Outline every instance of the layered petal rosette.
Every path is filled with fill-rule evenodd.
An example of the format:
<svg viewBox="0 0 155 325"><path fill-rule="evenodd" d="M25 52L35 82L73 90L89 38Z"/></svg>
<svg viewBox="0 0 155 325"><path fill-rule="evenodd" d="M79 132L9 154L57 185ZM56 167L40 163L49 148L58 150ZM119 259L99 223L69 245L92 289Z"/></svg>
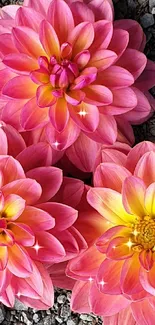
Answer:
<svg viewBox="0 0 155 325"><path fill-rule="evenodd" d="M0 76L1 80L2 120L16 127L20 130L26 130L43 129L49 141L54 148L60 150L65 149L75 142L81 132L87 137L100 143L113 144L116 140L119 134L129 130L131 135L130 124L143 122L149 115L151 111L150 103L142 92L155 84L153 71L154 67L152 62L147 63L147 59L142 52L145 41L141 27L136 23L130 20L125 24L122 20L113 27L112 21L113 15L112 5L109 0L84 2L66 2L62 0L40 1L31 0L25 2L23 7L8 6L1 11L0 31L1 65ZM133 141L129 135L129 142Z"/></svg>
<svg viewBox="0 0 155 325"><path fill-rule="evenodd" d="M116 174L110 177L108 187L108 176L106 180L107 184L104 187L104 180L100 187L91 188L88 192L87 199L89 203L103 217L103 223L108 228L100 237L96 239L95 245L90 245L88 249L76 258L69 262L67 269L68 276L79 281L74 285L71 303L73 310L81 312L91 312L104 316L105 324L128 324L129 319L134 324L142 325L153 324L155 312L155 213L154 209L155 179L154 167L155 161L155 145L148 142L144 143L138 145L129 152L127 159L127 164L131 166L130 170L121 165L110 163L116 170ZM118 172L118 178L116 177L118 167L122 168L122 174ZM123 309L126 316L124 323L123 322ZM129 160L132 156L134 161Z"/></svg>

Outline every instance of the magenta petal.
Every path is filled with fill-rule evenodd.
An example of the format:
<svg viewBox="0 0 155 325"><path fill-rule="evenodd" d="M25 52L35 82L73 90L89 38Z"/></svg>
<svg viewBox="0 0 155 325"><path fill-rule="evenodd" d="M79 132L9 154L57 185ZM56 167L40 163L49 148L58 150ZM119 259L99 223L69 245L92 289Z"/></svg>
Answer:
<svg viewBox="0 0 155 325"><path fill-rule="evenodd" d="M97 80L99 83L103 83L105 86L117 89L126 87L130 86L134 83L134 79L131 73L129 72L125 69L121 67L116 66L112 66L99 73Z"/></svg>
<svg viewBox="0 0 155 325"><path fill-rule="evenodd" d="M148 299L145 299L137 302L133 302L131 305L132 315L133 313L134 318L138 324L143 325L152 325L154 321L154 306L151 306Z"/></svg>
<svg viewBox="0 0 155 325"><path fill-rule="evenodd" d="M15 244L10 248L8 248L9 253L8 268L14 275L24 278L32 273L32 264L31 260L26 251L16 244Z"/></svg>
<svg viewBox="0 0 155 325"><path fill-rule="evenodd" d="M0 301L5 305L10 308L13 308L15 303L15 297L13 289L11 285L8 285L8 286L4 292L3 293L1 297L0 295Z"/></svg>
<svg viewBox="0 0 155 325"><path fill-rule="evenodd" d="M144 91L148 90L154 86L155 84L155 63L149 60L148 60L144 71L143 72L136 81L135 84L135 86L139 89L144 92Z"/></svg>
<svg viewBox="0 0 155 325"><path fill-rule="evenodd" d="M8 54L13 53L18 53L18 52L13 42L11 34L7 33L0 35L0 52L2 56L3 57Z"/></svg>
<svg viewBox="0 0 155 325"><path fill-rule="evenodd" d="M26 101L27 100L8 100L7 98L7 103L2 111L2 115L1 117L4 122L8 124L6 125L11 124L16 130L20 131L21 130L21 126L20 121L21 110L23 107Z"/></svg>
<svg viewBox="0 0 155 325"><path fill-rule="evenodd" d="M8 151L8 147L7 138L5 133L1 127L0 130L0 154L2 155L6 155Z"/></svg>
<svg viewBox="0 0 155 325"><path fill-rule="evenodd" d="M133 76L135 80L139 77L145 68L145 67L147 63L147 59L145 55L145 54L142 53L136 50L127 48L126 50L117 62L117 65L122 67L128 70ZM134 57L134 60L131 59Z"/></svg>
<svg viewBox="0 0 155 325"><path fill-rule="evenodd" d="M88 298L89 297L89 293L90 287L91 285L89 281L76 281L76 283L74 287L73 288L71 299L71 308L74 312L85 313L90 313L91 311Z"/></svg>
<svg viewBox="0 0 155 325"><path fill-rule="evenodd" d="M88 6L91 8L95 15L96 20L107 20L112 21L113 19L113 11L114 11L112 2L111 0L107 0L101 1L103 0L93 0L89 2L88 1Z"/></svg>
<svg viewBox="0 0 155 325"><path fill-rule="evenodd" d="M25 104L21 112L21 123L22 127L26 130L32 130L39 127L46 125L49 119L48 114L48 108L41 108L37 105L35 96L34 98L33 98Z"/></svg>
<svg viewBox="0 0 155 325"><path fill-rule="evenodd" d="M17 12L15 19L17 26L25 26L30 28L38 32L39 28L39 26L41 22L44 18L40 11L40 13L29 7L20 7L18 11Z"/></svg>
<svg viewBox="0 0 155 325"><path fill-rule="evenodd" d="M88 21L94 23L95 19L93 11L90 9L88 7L84 2L76 1L78 2L72 2L70 7L72 12L75 24L76 25L77 25L82 22Z"/></svg>
<svg viewBox="0 0 155 325"><path fill-rule="evenodd" d="M111 104L113 99L113 95L109 88L105 87L101 85L88 85L90 86L86 87L84 91L86 96L84 100L86 103L98 106L101 106Z"/></svg>
<svg viewBox="0 0 155 325"><path fill-rule="evenodd" d="M23 74L28 74L31 73L29 72L38 68L38 65L37 60L36 60L29 56L25 54L19 53L11 53L13 54L9 54L4 57L3 62L4 64L17 72Z"/></svg>
<svg viewBox="0 0 155 325"><path fill-rule="evenodd" d="M58 132L62 132L65 128L68 122L69 118L69 114L67 104L65 99L63 98L58 98L55 104L50 107L49 114L50 120L54 127Z"/></svg>
<svg viewBox="0 0 155 325"><path fill-rule="evenodd" d="M32 97L34 97L35 93L36 93L37 85L34 84L31 80L29 76L18 76L8 81L4 87L2 92L5 96L16 99L28 99Z"/></svg>
<svg viewBox="0 0 155 325"><path fill-rule="evenodd" d="M105 114L114 115L118 115L123 114L129 111L131 111L131 115L133 111L133 110L137 105L137 99L136 92L134 91L136 88L126 87L127 88L115 89L112 90L113 98L113 102L109 105L102 108L101 106L100 110L101 114L103 111Z"/></svg>
<svg viewBox="0 0 155 325"><path fill-rule="evenodd" d="M94 132L96 129L98 125L99 121L99 113L98 109L95 105L91 105L84 102L83 102L78 106L69 106L70 114L73 119L78 126L83 130L89 132Z"/></svg>
<svg viewBox="0 0 155 325"><path fill-rule="evenodd" d="M117 54L118 58L121 57L121 56L126 49L128 45L129 39L129 35L127 31L120 29L114 29L113 32L112 38L110 44L108 48L113 51Z"/></svg>
<svg viewBox="0 0 155 325"><path fill-rule="evenodd" d="M113 27L112 22L106 20L102 20L100 21L96 21L94 24L94 28L95 36L94 41L93 43L89 49L89 51L93 54L96 50L101 49L106 49L110 43L113 32ZM100 35L100 37L97 36Z"/></svg>

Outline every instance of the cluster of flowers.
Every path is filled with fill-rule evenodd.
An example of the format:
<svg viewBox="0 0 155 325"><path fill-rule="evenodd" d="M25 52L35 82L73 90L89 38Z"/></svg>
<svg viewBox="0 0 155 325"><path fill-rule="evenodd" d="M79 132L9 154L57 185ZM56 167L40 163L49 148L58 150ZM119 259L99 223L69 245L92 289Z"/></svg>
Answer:
<svg viewBox="0 0 155 325"><path fill-rule="evenodd" d="M104 325L153 325L155 316L155 143L143 142L131 148L134 143L134 136L131 124L140 124L150 117L155 107L154 99L148 91L155 83L155 64L147 59L143 52L145 45L145 37L140 26L136 21L128 20L113 21L113 6L111 0L24 0L23 6L13 5L3 7L0 11L0 191L0 301L7 306L14 307L15 297L30 307L44 310L52 307L54 298L53 285L72 290L71 309L80 313L91 312L103 316Z"/></svg>

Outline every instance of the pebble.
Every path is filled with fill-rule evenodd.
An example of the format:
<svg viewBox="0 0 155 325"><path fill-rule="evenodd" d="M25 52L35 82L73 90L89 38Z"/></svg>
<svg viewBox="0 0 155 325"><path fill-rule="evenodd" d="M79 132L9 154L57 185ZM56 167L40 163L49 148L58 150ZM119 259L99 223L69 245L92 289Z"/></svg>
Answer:
<svg viewBox="0 0 155 325"><path fill-rule="evenodd" d="M141 24L143 28L148 28L150 26L154 25L155 20L154 19L153 15L149 13L144 14L140 19L141 23Z"/></svg>
<svg viewBox="0 0 155 325"><path fill-rule="evenodd" d="M155 14L155 0L149 0L149 8L151 13L154 14Z"/></svg>
<svg viewBox="0 0 155 325"><path fill-rule="evenodd" d="M34 323L38 323L38 322L40 319L39 315L37 313L33 315L33 319Z"/></svg>
<svg viewBox="0 0 155 325"><path fill-rule="evenodd" d="M0 308L0 324L4 321L5 317L5 315L3 309Z"/></svg>
<svg viewBox="0 0 155 325"><path fill-rule="evenodd" d="M77 323L77 321L75 320L68 320L67 323L67 325L76 325Z"/></svg>
<svg viewBox="0 0 155 325"><path fill-rule="evenodd" d="M57 297L57 301L60 305L61 304L65 303L66 299L66 296L64 295L60 295Z"/></svg>
<svg viewBox="0 0 155 325"><path fill-rule="evenodd" d="M14 309L18 311L21 311L26 310L24 311L28 310L28 307L18 300L16 298L15 302Z"/></svg>
<svg viewBox="0 0 155 325"><path fill-rule="evenodd" d="M86 321L87 321L88 315L86 314L81 314L80 317L81 320Z"/></svg>
<svg viewBox="0 0 155 325"><path fill-rule="evenodd" d="M31 325L34 323L30 321L27 316L25 312L22 312L23 319L25 324L27 325Z"/></svg>
<svg viewBox="0 0 155 325"><path fill-rule="evenodd" d="M63 323L63 319L58 316L55 317L55 318L59 324L62 324Z"/></svg>

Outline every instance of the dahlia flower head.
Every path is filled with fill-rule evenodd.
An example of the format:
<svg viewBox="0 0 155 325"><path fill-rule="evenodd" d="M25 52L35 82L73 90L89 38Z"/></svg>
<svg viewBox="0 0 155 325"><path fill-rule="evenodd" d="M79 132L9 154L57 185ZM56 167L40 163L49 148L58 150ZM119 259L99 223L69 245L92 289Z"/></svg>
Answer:
<svg viewBox="0 0 155 325"><path fill-rule="evenodd" d="M0 30L0 46L1 68L0 72L1 106L1 119L20 130L36 130L42 128L53 148L60 150L68 148L77 139L81 132L94 141L107 144L113 144L116 140L120 129L128 129L130 134L130 124L143 122L150 115L152 98L147 91L155 84L154 64L150 61L147 62L146 56L142 53L145 43L145 37L139 24L131 20L121 20L113 24L113 8L111 0L74 1L54 0L24 0L24 7L14 6L7 6L1 9ZM142 93L146 91L147 97Z"/></svg>
<svg viewBox="0 0 155 325"><path fill-rule="evenodd" d="M154 171L155 159L155 144L148 142L143 142L130 149L128 154L125 148L119 148L118 143L115 150L117 162L114 162L114 154L111 155L112 160L108 162L103 162L98 166L94 175L94 181L95 187L88 190L87 196L87 200L91 207L97 211L103 218L102 224L105 228L104 232L101 228L101 223L98 224L98 231L100 234L93 243L89 243L89 248L67 264L66 274L70 277L77 280L72 293L71 306L74 311L81 312L91 312L103 316L104 324L116 325L128 325L132 324L141 325L149 325L154 323L155 308L155 199L155 175ZM118 161L119 151L121 164ZM105 157L110 157L110 147L109 154ZM124 163L122 158L123 153Z"/></svg>
<svg viewBox="0 0 155 325"><path fill-rule="evenodd" d="M43 164L48 162L49 151L45 149L45 145L41 143L36 146L26 148L23 139L14 128L8 126L0 129L0 183L1 187L0 194L0 295L0 301L8 307L13 307L16 298L30 307L40 309L48 309L53 305L54 297L53 285L48 270L48 266L71 259L87 248L86 241L79 232L73 225L77 218L78 214L77 210L69 206L53 200L63 181L62 171L57 168L49 166L44 167ZM14 144L15 149L14 152L16 159L8 154ZM39 153L44 156L39 161ZM32 156L35 149L37 154Z"/></svg>

